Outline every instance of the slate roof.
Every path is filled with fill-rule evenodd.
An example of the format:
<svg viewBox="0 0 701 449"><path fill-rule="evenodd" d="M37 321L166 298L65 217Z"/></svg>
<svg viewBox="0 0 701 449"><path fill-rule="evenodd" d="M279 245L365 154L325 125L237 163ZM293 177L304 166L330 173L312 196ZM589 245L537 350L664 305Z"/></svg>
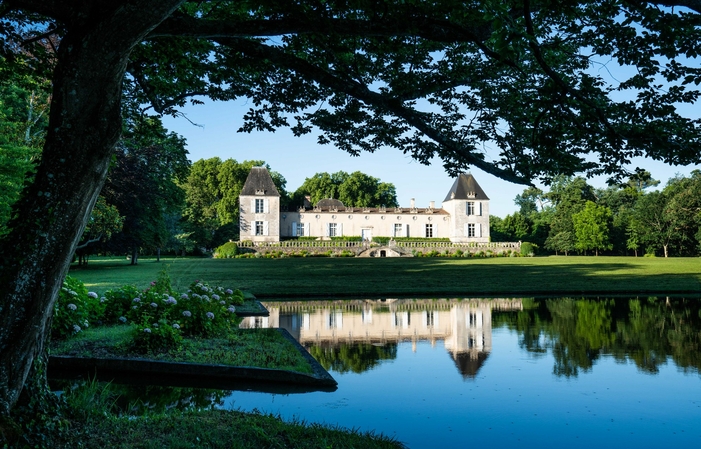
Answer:
<svg viewBox="0 0 701 449"><path fill-rule="evenodd" d="M253 167L248 176L239 195L256 196L256 195L263 196L275 196L279 197L280 195L268 171L265 167Z"/></svg>
<svg viewBox="0 0 701 449"><path fill-rule="evenodd" d="M489 200L489 199L471 174L460 174L449 191L446 197L443 201L446 202L452 200L465 200L469 199L484 200Z"/></svg>

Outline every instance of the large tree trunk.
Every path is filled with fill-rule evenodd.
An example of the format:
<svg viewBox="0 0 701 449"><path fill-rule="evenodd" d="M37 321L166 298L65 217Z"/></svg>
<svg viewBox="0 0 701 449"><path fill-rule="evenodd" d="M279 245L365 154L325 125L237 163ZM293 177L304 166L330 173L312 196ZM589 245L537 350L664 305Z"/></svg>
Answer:
<svg viewBox="0 0 701 449"><path fill-rule="evenodd" d="M17 216L10 224L12 231L0 244L0 409L0 414L7 416L17 402L35 358L45 351L44 344L57 295L70 264L72 256L106 176L112 151L119 137L121 126L120 110L122 82L129 53L146 33L168 16L184 0L124 0L111 2L74 3L56 7L63 8L61 16L71 18L58 52L58 61L53 78L53 95L46 142L33 184L26 188L15 209ZM85 9L69 11L70 7Z"/></svg>

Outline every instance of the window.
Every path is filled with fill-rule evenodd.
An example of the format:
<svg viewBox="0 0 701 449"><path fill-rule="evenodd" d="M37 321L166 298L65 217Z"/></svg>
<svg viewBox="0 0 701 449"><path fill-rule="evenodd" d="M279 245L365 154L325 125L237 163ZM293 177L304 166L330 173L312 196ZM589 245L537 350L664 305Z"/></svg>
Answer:
<svg viewBox="0 0 701 449"><path fill-rule="evenodd" d="M425 227L425 237L428 238L433 238L433 224L426 224Z"/></svg>
<svg viewBox="0 0 701 449"><path fill-rule="evenodd" d="M338 235L337 232L337 223L329 223L329 237L335 237Z"/></svg>
<svg viewBox="0 0 701 449"><path fill-rule="evenodd" d="M255 234L256 236L260 236L264 235L264 222L262 221L255 221Z"/></svg>
<svg viewBox="0 0 701 449"><path fill-rule="evenodd" d="M298 223L296 227L296 235L299 236L303 236L305 235L304 231L305 227L304 223Z"/></svg>
<svg viewBox="0 0 701 449"><path fill-rule="evenodd" d="M255 214L264 213L265 209L264 203L264 199L255 199Z"/></svg>
<svg viewBox="0 0 701 449"><path fill-rule="evenodd" d="M397 236L402 236L402 225L401 223L397 223L395 224L394 225L394 234L392 235L399 237Z"/></svg>
<svg viewBox="0 0 701 449"><path fill-rule="evenodd" d="M473 202L467 202L466 205L466 211L467 215L475 215L475 203Z"/></svg>
<svg viewBox="0 0 701 449"><path fill-rule="evenodd" d="M475 224L471 223L467 225L467 237L476 237L476 228Z"/></svg>

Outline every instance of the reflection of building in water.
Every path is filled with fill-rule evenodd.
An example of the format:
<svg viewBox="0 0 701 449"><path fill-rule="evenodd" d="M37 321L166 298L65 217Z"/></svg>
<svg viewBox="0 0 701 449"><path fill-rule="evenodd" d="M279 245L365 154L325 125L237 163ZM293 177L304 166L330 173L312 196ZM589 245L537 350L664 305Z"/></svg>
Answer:
<svg viewBox="0 0 701 449"><path fill-rule="evenodd" d="M415 351L417 341L430 341L433 346L437 340L443 340L446 348L464 377L474 377L492 350L491 310L521 310L521 300L503 299L479 300L472 299L460 300L421 300L389 299L378 300L313 301L307 302L268 302L264 304L271 314L267 318L255 317L245 318L241 326L245 328L260 327L284 327L304 346L336 346L342 343L359 343L382 344L411 341Z"/></svg>

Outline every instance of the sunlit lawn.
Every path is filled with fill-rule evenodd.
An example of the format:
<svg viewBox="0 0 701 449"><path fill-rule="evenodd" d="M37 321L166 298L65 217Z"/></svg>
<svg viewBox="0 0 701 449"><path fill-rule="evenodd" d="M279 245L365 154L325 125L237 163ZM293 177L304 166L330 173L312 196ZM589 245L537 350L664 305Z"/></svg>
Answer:
<svg viewBox="0 0 701 449"><path fill-rule="evenodd" d="M675 293L701 293L701 258L574 257L553 256L529 258L452 259L448 258L324 258L246 259L162 258L160 264L152 259L140 259L139 265L131 267L125 259L92 258L87 268L73 269L70 274L84 281L90 290L100 292L126 284L134 284L144 289L167 266L175 288L183 292L191 282L197 279L217 285L248 290L260 298L347 297L372 297L415 296L428 297L463 296L538 295L640 293L670 294Z"/></svg>

